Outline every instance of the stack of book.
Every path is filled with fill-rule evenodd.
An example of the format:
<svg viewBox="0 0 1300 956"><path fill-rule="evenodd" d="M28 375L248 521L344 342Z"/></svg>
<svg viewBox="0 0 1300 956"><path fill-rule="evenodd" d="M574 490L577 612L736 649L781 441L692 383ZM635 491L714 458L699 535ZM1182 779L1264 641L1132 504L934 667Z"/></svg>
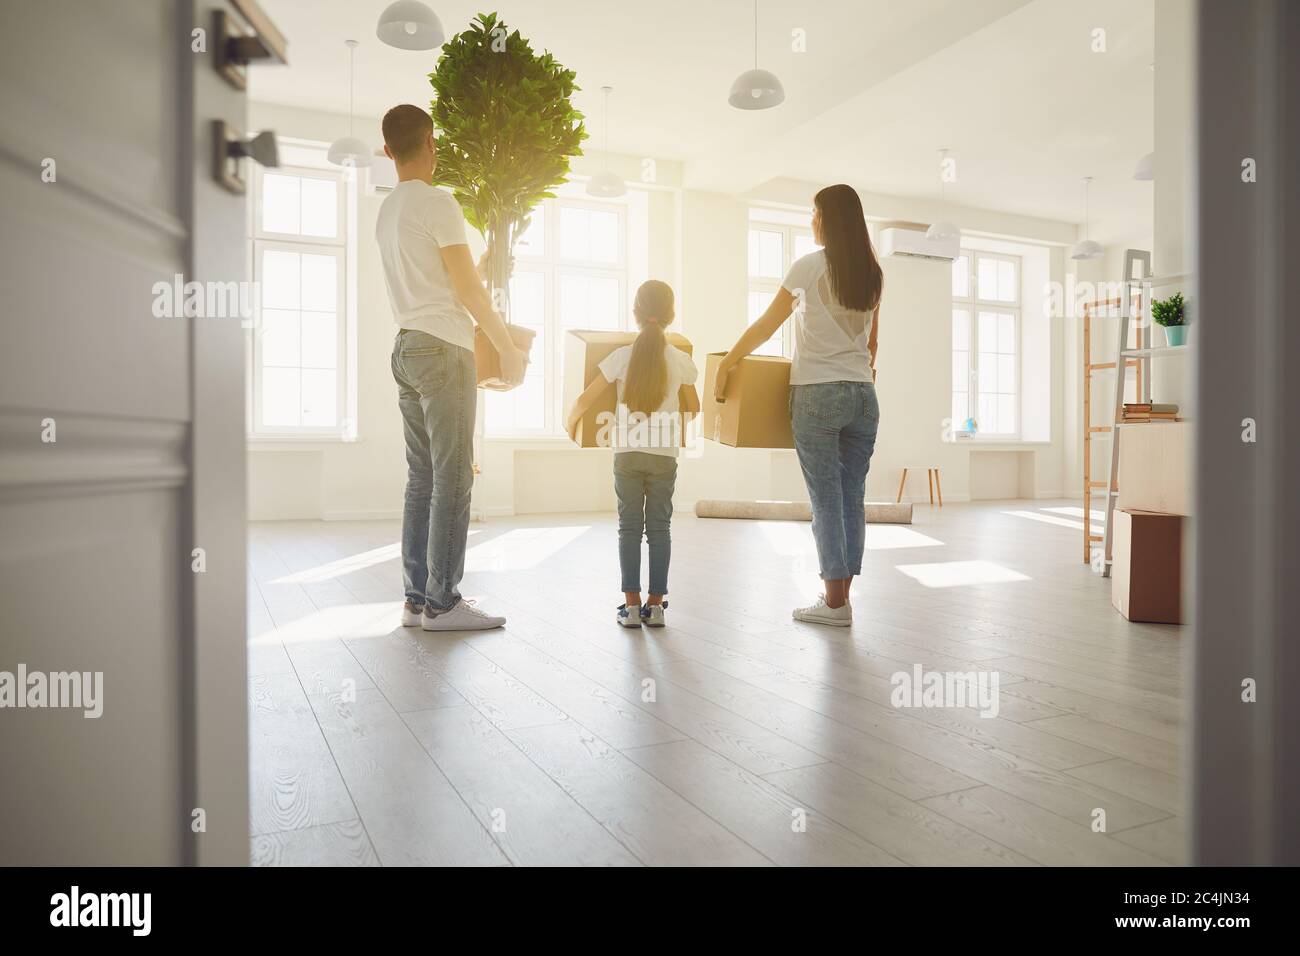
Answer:
<svg viewBox="0 0 1300 956"><path fill-rule="evenodd" d="M1168 422L1178 421L1178 405L1169 403L1124 403L1121 423Z"/></svg>

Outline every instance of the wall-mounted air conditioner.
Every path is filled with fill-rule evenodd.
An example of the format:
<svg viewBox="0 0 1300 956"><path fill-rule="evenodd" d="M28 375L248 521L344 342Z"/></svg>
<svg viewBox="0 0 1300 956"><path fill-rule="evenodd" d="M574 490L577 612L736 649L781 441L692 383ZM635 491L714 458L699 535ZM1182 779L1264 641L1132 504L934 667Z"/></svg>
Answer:
<svg viewBox="0 0 1300 956"><path fill-rule="evenodd" d="M882 229L880 233L880 246L881 254L886 257L894 256L927 259L952 262L958 256L960 251L960 236L940 239L927 238L925 231L895 227Z"/></svg>
<svg viewBox="0 0 1300 956"><path fill-rule="evenodd" d="M394 162L386 157L382 149L376 150L377 160L366 168L367 178L366 193L371 196L388 194L397 184L398 180Z"/></svg>

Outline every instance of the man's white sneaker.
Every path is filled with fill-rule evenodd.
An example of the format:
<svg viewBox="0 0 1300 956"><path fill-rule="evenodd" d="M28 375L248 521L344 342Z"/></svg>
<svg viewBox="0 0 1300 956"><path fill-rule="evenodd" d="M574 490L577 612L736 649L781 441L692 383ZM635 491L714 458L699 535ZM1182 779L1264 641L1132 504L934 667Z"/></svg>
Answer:
<svg viewBox="0 0 1300 956"><path fill-rule="evenodd" d="M417 627L422 625L423 605L417 606L408 601L404 603L402 614L401 623L403 627Z"/></svg>
<svg viewBox="0 0 1300 956"><path fill-rule="evenodd" d="M454 631L491 629L503 626L506 622L505 617L488 615L463 599L450 609L431 614L426 604L421 626L424 631Z"/></svg>
<svg viewBox="0 0 1300 956"><path fill-rule="evenodd" d="M831 608L826 603L824 595L819 595L815 603L807 607L797 608L792 613L793 619L798 621L831 625L836 626L850 626L852 622L852 610L848 602L838 608Z"/></svg>

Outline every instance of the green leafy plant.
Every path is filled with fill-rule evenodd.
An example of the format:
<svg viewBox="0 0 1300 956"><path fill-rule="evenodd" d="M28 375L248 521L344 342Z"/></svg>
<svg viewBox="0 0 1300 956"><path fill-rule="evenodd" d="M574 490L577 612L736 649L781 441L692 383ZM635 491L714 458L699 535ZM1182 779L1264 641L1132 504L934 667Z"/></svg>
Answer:
<svg viewBox="0 0 1300 956"><path fill-rule="evenodd" d="M1176 293L1167 299L1163 300L1154 300L1151 305L1152 316L1155 322L1163 327L1179 327L1185 325L1185 303L1181 293Z"/></svg>
<svg viewBox="0 0 1300 956"><path fill-rule="evenodd" d="M434 179L451 187L469 223L488 238L488 280L501 301L507 292L514 243L526 228L534 208L568 177L571 156L581 155L580 143L586 138L582 115L570 102L576 89L575 73L558 63L548 51L538 55L516 29L512 33L495 13L479 15L467 29L446 41L436 70L428 75L435 94L430 113L437 131L438 167Z"/></svg>

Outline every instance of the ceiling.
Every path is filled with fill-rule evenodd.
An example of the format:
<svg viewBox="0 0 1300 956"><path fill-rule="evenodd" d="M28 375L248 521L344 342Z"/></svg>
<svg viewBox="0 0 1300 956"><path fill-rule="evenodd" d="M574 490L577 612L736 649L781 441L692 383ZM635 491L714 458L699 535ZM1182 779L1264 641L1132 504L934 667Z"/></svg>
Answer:
<svg viewBox="0 0 1300 956"><path fill-rule="evenodd" d="M743 194L778 176L817 182L846 181L864 190L903 196L938 197L937 149L948 146L957 162L957 182L948 187L948 200L963 205L1077 223L1083 222L1083 175L1093 175L1091 236L1099 241L1150 245L1152 183L1131 180L1132 167L1153 143L1154 0L807 0L760 0L758 63L781 77L788 97L778 109L740 112L725 102L731 81L754 60L753 5L745 0L659 0L652 4L623 0L499 0L496 7L507 23L578 74L577 106L587 114L592 150L604 139L600 86L611 84L609 145L612 152L682 161L688 187ZM386 0L262 0L263 7L289 39L290 67L252 70L251 98L337 113L348 107L348 37L361 41L356 56L356 113L373 119L397 102L428 104L436 51L408 52L384 46L373 33ZM462 28L484 5L456 0L427 0L450 34ZM1106 52L1091 52L1094 28L1105 29ZM792 51L792 30L804 30L806 52Z"/></svg>

